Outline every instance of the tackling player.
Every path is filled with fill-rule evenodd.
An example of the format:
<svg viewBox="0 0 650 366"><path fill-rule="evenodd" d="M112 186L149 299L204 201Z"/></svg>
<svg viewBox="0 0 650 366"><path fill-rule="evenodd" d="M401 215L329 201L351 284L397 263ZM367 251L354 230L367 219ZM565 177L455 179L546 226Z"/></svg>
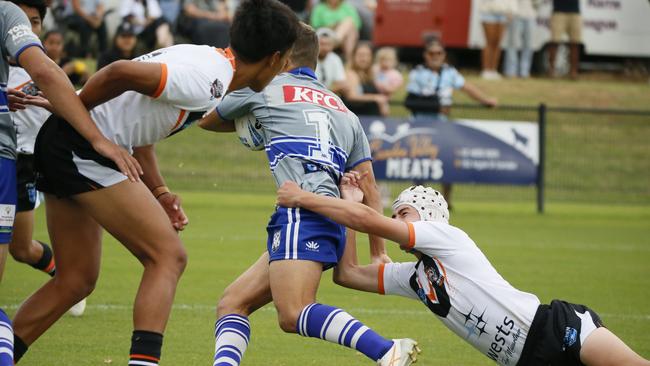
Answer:
<svg viewBox="0 0 650 366"><path fill-rule="evenodd" d="M430 188L415 185L403 191L393 203L393 218L388 218L358 203L320 196L304 191L294 182L286 182L278 191L278 204L284 207L311 210L358 231L379 235L399 243L402 248L418 257L418 262L377 264L359 266L349 260L342 263L347 265L340 269L340 282L350 288L376 293L398 295L422 301L447 327L482 353L500 365L565 366L577 366L650 365L603 325L598 315L586 306L555 300L549 305L541 304L537 296L517 290L501 277L476 245L464 231L449 224L449 214L446 201L440 193ZM341 187L343 197L358 202L363 195L361 190L354 187L359 175L347 174ZM348 230L349 251L354 252L354 231Z"/></svg>
<svg viewBox="0 0 650 366"><path fill-rule="evenodd" d="M316 303L316 295L323 270L337 265L345 247L345 228L322 216L308 210L277 208L268 225L267 253L226 289L218 306L218 320L215 327L216 340L214 366L226 366L239 365L250 338L249 314L272 300L278 312L279 325L284 331L322 339L355 349L382 365L400 366L409 365L415 360L418 350L414 341L409 339L390 340L382 337L343 310L332 306ZM232 123L227 122L252 112L260 123L272 174L278 186L289 179L299 181L304 189L326 196L339 197L338 182L344 172L350 170L372 173L370 151L368 142L357 117L347 109L338 97L317 81L314 71L318 54L318 41L312 27L303 25L292 55L289 71L278 76L260 93L246 88L227 95L216 111L200 122L201 127L216 131L232 131ZM378 262L386 260L383 242L372 238L372 254ZM366 184L375 193L365 201L375 209L381 210L381 202L372 178Z"/></svg>
<svg viewBox="0 0 650 366"><path fill-rule="evenodd" d="M253 90L262 90L285 66L298 30L298 19L289 8L275 0L248 0L242 2L235 15L231 28L231 49L219 50L208 46L180 45L158 50L132 61L118 61L102 69L89 80L80 95L102 131L114 142L134 152L145 172L141 182L133 183L110 162L98 155L91 145L71 128L65 118L54 115L47 120L39 132L35 147L35 168L38 173L37 188L46 193L47 223L57 262L57 275L22 304L14 319L15 343L15 362L19 361L29 346L52 325L69 307L89 294L94 288L99 270L102 228L111 233L142 263L144 270L134 305L133 330L129 365L157 365L160 359L164 329L168 320L177 283L186 265L186 254L176 230L182 230L188 222L177 196L170 192L158 170L153 144L184 129L218 105L227 91L250 86Z"/></svg>

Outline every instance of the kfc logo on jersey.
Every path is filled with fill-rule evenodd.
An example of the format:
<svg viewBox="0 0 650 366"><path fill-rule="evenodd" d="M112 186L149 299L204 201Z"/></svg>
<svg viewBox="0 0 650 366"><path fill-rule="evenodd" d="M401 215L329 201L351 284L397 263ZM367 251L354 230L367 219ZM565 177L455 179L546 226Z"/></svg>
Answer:
<svg viewBox="0 0 650 366"><path fill-rule="evenodd" d="M318 90L302 86L285 85L283 86L284 100L285 103L289 103L304 102L318 105L343 112L347 112L347 109L343 103L336 97Z"/></svg>

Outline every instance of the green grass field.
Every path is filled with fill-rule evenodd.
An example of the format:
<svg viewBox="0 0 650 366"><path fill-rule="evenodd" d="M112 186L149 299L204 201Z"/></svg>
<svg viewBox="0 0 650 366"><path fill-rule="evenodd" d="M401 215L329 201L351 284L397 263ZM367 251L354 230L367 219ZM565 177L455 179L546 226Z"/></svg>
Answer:
<svg viewBox="0 0 650 366"><path fill-rule="evenodd" d="M552 204L545 215L536 215L532 203L499 203L459 201L452 216L452 223L462 228L475 240L502 275L518 288L535 293L544 303L556 298L589 305L598 312L609 327L643 356L650 359L650 265L650 208L646 206ZM165 337L162 365L210 365L212 358L215 303L227 284L256 259L265 247L265 226L274 204L274 195L226 193L184 192L185 209L192 222L182 236L189 253L189 264L178 289L174 308ZM131 329L131 307L141 270L139 265L118 242L107 236L104 245L101 276L94 294L89 298L86 313L82 318L64 317L32 347L20 365L126 365ZM450 332L420 303L412 300L357 292L335 286L328 271L323 277L318 301L342 307L387 337L412 337L420 341L423 351L418 365L491 365L490 361ZM362 355L339 346L283 333L277 328L274 307L268 306L251 317L253 331L251 344L244 360L244 365L372 365ZM13 315L21 301L47 279L29 267L9 260L2 286L0 305ZM36 238L46 239L43 210L39 208ZM388 243L392 259L404 261L410 258ZM362 261L368 257L363 249Z"/></svg>

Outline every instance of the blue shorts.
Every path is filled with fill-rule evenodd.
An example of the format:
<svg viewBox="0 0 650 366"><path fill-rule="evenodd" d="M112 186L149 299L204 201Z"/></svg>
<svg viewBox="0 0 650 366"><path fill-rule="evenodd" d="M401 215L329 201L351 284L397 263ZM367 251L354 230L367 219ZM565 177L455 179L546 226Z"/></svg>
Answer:
<svg viewBox="0 0 650 366"><path fill-rule="evenodd" d="M330 219L305 209L279 207L272 216L267 227L268 238L267 247L271 261L296 259L301 260L308 260L323 263L324 269L330 268L337 264L343 254L345 247L345 227L336 223Z"/></svg>
<svg viewBox="0 0 650 366"><path fill-rule="evenodd" d="M16 164L14 160L4 158L0 158L0 244L8 244L11 240L12 233L16 209L17 200L16 177Z"/></svg>

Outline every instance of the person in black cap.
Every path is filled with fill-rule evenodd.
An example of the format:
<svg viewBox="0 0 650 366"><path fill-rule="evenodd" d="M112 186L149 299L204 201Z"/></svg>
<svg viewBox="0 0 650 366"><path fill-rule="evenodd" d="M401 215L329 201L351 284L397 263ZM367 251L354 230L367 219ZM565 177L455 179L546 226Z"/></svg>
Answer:
<svg viewBox="0 0 650 366"><path fill-rule="evenodd" d="M134 28L132 24L124 21L117 29L111 49L100 54L97 63L97 70L117 60L130 59L136 57L135 48L137 41Z"/></svg>

